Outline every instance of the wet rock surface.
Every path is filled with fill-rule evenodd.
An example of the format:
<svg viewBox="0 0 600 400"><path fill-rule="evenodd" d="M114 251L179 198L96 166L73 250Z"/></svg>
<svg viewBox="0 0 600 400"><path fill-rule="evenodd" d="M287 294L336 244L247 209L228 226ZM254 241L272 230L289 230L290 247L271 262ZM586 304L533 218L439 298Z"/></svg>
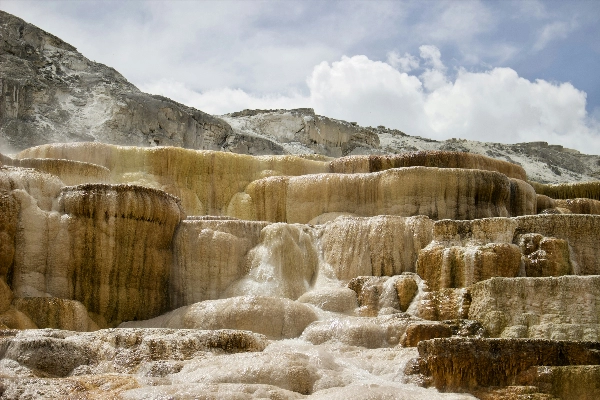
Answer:
<svg viewBox="0 0 600 400"><path fill-rule="evenodd" d="M553 341L537 339L508 340L504 339L469 339L463 340L452 338L421 341L418 346L419 354L419 370L426 378L428 382L443 391L472 390L481 387L506 386L527 383L524 376L531 367L577 366L588 365L600 365L600 343L594 342Z"/></svg>

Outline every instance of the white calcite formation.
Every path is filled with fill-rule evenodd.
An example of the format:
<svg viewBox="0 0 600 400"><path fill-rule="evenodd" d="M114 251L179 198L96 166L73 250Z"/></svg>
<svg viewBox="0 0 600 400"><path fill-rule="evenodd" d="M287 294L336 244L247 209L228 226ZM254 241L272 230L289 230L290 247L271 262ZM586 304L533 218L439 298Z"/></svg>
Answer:
<svg viewBox="0 0 600 400"><path fill-rule="evenodd" d="M599 273L600 219L592 199L561 200L537 193L517 165L461 153L436 152L394 157L373 156L332 160L285 156L253 156L165 147L139 148L93 143L43 145L3 159L0 169L0 325L7 348L0 360L0 373L6 398L62 396L67 387L75 387L82 396L120 396L126 398L153 398L186 394L193 398L209 393L208 398L265 398L353 398L354 392L379 398L470 398L412 385L412 380L426 384L435 370L414 368L415 346L435 338L474 338L600 340ZM49 331L15 331L36 328L54 328ZM45 354L57 353L52 361Z"/></svg>

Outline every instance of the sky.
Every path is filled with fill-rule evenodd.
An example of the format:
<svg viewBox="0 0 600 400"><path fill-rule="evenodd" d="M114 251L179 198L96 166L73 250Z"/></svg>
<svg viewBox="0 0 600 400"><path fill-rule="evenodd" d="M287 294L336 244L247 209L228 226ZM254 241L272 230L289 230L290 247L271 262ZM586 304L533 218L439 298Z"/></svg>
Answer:
<svg viewBox="0 0 600 400"><path fill-rule="evenodd" d="M453 138L509 143L543 141L600 155L600 25L596 21L600 13L600 0L543 1L487 1L465 0L441 1L273 1L183 1L56 1L0 0L0 8L22 18L72 44L87 58L113 67L143 91L161 95L216 115L247 109L315 108L315 113L368 126L384 125L410 134L439 140Z"/></svg>

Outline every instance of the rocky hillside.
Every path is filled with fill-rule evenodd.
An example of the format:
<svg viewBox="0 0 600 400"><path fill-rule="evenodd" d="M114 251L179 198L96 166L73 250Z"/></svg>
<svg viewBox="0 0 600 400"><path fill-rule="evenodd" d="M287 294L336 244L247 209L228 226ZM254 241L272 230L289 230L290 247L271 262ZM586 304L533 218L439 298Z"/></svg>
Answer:
<svg viewBox="0 0 600 400"><path fill-rule="evenodd" d="M163 97L149 95L141 92L114 69L87 59L64 41L10 14L0 11L0 146L13 151L44 143L94 141L136 146L167 145L201 149L219 149L231 131L229 125L221 120Z"/></svg>
<svg viewBox="0 0 600 400"><path fill-rule="evenodd" d="M295 110L247 110L221 116L233 129L235 135L228 139L228 150L253 154L266 154L265 149L252 144L260 139L270 141L273 154L321 154L333 157L352 155L379 154L399 154L423 150L437 150L467 152L479 154L521 165L526 171L530 180L545 183L553 183L596 180L600 178L600 156L582 154L575 150L542 142L523 143L510 145L498 143L490 143L456 139L437 141L421 137L408 135L401 131L384 127L361 127L355 123L336 120L318 115L311 109L297 109Z"/></svg>
<svg viewBox="0 0 600 400"><path fill-rule="evenodd" d="M367 154L397 154L420 150L442 150L471 152L519 164L524 167L530 180L545 183L594 180L600 178L600 156L585 155L573 150L540 142L510 145L453 139L438 141L408 135L400 131L382 127L362 127L356 124L316 115L312 109L280 110L247 110L217 117L183 105L163 97L143 93L112 68L89 60L64 41L10 14L0 11L0 148L9 153L45 143L78 142L90 141L134 146L176 146L194 149L220 150L253 155L280 154L314 154L332 157Z"/></svg>

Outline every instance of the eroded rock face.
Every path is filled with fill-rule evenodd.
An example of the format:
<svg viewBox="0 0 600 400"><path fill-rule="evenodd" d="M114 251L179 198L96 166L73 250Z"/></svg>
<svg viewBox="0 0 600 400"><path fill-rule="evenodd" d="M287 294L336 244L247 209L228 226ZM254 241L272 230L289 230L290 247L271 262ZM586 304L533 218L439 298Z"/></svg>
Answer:
<svg viewBox="0 0 600 400"><path fill-rule="evenodd" d="M566 240L550 237L550 238L534 233L517 235L518 244L523 255L522 260L525 275L529 277L558 276L565 275L573 273L573 268L571 264L569 246Z"/></svg>
<svg viewBox="0 0 600 400"><path fill-rule="evenodd" d="M567 241L570 249L570 257L574 273L582 275L594 275L600 273L600 249L598 245L598 237L600 230L600 216L592 215L555 215L550 214L546 215L527 216L515 218L518 224L516 233L536 233L548 237L553 237Z"/></svg>
<svg viewBox="0 0 600 400"><path fill-rule="evenodd" d="M362 276L354 278L348 283L348 287L356 293L359 307L356 311L357 315L368 317L376 316L382 313L388 313L392 309L398 311L406 312L419 292L419 287L417 281L421 282L420 278L414 274L405 274L397 276Z"/></svg>
<svg viewBox="0 0 600 400"><path fill-rule="evenodd" d="M77 301L50 297L28 297L16 299L14 305L15 309L28 316L37 327L41 329L46 328L51 328L82 332L93 331L99 329L97 325L88 315L86 307L81 303Z"/></svg>
<svg viewBox="0 0 600 400"><path fill-rule="evenodd" d="M589 199L600 200L600 181L586 181L582 182L572 182L556 184L550 184L546 185L542 184L534 184L536 192L554 199L570 199L585 198Z"/></svg>
<svg viewBox="0 0 600 400"><path fill-rule="evenodd" d="M57 176L65 185L77 185L87 183L110 183L110 169L94 164L84 162L61 159L31 159L25 158L23 159L17 159L13 161L12 165L16 167L29 168L33 168L42 172Z"/></svg>
<svg viewBox="0 0 600 400"><path fill-rule="evenodd" d="M496 172L444 168L408 167L367 174L325 174L295 177L272 177L253 182L245 189L254 204L254 219L277 222L306 223L322 214L333 212L349 212L359 216L372 216L381 214L407 216L425 215L433 219L473 219L498 216L523 215L535 213L536 202L535 193L531 187L525 192L519 185L519 192L511 191L511 181L505 176Z"/></svg>
<svg viewBox="0 0 600 400"><path fill-rule="evenodd" d="M176 308L205 300L218 299L225 290L234 282L245 276L248 271L247 255L250 250L260 243L261 230L269 224L262 222L256 222L233 220L208 219L208 220L183 220L177 230L174 240L174 260L170 277L171 308Z"/></svg>
<svg viewBox="0 0 600 400"><path fill-rule="evenodd" d="M54 176L22 168L2 167L6 217L15 223L2 231L7 240L2 243L7 249L3 256L4 278L16 297L54 297L81 301L100 326L135 318L151 317L167 310L168 299L164 291L168 280L172 255L171 248L173 233L181 218L181 211L176 199L160 191L135 186L91 184L61 189L61 181ZM72 325L50 326L68 329Z"/></svg>
<svg viewBox="0 0 600 400"><path fill-rule="evenodd" d="M595 365L600 365L599 342L557 342L546 340L538 340L474 339L460 340L452 338L423 341L418 344L420 372L428 378L430 383L437 388L445 391L472 390L478 387L513 385L518 375L534 366Z"/></svg>
<svg viewBox="0 0 600 400"><path fill-rule="evenodd" d="M72 143L70 144L50 144L27 149L19 153L18 158L38 158L65 159L95 164L110 169L112 183L129 183L163 190L181 199L182 206L187 215L228 215L251 220L252 202L243 191L250 182L268 176L294 176L328 171L328 163L292 156L270 156L254 157L223 152L197 151L172 147L158 147L148 148L117 146L98 143Z"/></svg>
<svg viewBox="0 0 600 400"><path fill-rule="evenodd" d="M460 320L469 318L469 311L471 303L471 291L467 288L459 288L455 289L448 288L431 291L424 291L417 303L416 311L416 315L423 319L436 321L451 320Z"/></svg>
<svg viewBox="0 0 600 400"><path fill-rule="evenodd" d="M448 151L419 151L395 155L377 155L344 157L336 159L330 162L331 172L338 173L366 173L377 172L393 168L420 166L442 168L474 169L500 172L508 177L525 181L527 179L525 170L516 164L494 159L477 154L469 153L463 153Z"/></svg>
<svg viewBox="0 0 600 400"><path fill-rule="evenodd" d="M600 215L600 201L587 198L575 198L577 199L556 200L554 201L555 207L561 209L565 209L569 211L574 214L589 214Z"/></svg>
<svg viewBox="0 0 600 400"><path fill-rule="evenodd" d="M600 365L582 365L580 366L535 366L519 374L516 379L517 384L524 386L533 386L539 388L540 392L549 394L561 399L571 398L576 399L593 399L600 396L600 388L598 384L600 381Z"/></svg>
<svg viewBox="0 0 600 400"><path fill-rule="evenodd" d="M559 340L600 340L600 276L563 276L561 277L533 278L495 278L475 284L470 288L471 302L469 310L469 318L481 321L492 337L506 337L539 338Z"/></svg>
<svg viewBox="0 0 600 400"><path fill-rule="evenodd" d="M222 116L233 128L235 135L228 138L225 148L230 151L248 154L278 154L274 152L262 153L260 147L254 144L258 141L272 143L271 147L277 146L283 151L295 153L294 145L300 145L319 154L336 157L362 151L372 151L379 148L379 136L370 130L347 122L316 115L313 109L294 109L292 110L246 110ZM235 139L242 136L245 140Z"/></svg>
<svg viewBox="0 0 600 400"><path fill-rule="evenodd" d="M416 265L416 273L427 281L428 286L432 290L467 287L476 282L496 276L514 277L519 274L521 266L521 252L518 246L512 244L514 232L517 225L514 220L507 218L491 218L471 221L457 221L447 220L435 222L433 233L433 241L425 248L420 251Z"/></svg>
<svg viewBox="0 0 600 400"><path fill-rule="evenodd" d="M67 276L73 274L73 298L80 300L92 312L100 315L108 322L147 318L166 311L168 304L164 291L169 277L171 257L171 245L174 231L181 219L181 211L176 199L160 191L130 186L82 185L64 189L60 199L60 207L69 219L67 224L73 256Z"/></svg>
<svg viewBox="0 0 600 400"><path fill-rule="evenodd" d="M17 229L17 224L20 205L16 198L12 195L12 186L3 170L0 170L0 275L5 282L7 275L13 265L15 253L15 236Z"/></svg>
<svg viewBox="0 0 600 400"><path fill-rule="evenodd" d="M416 217L408 218L389 216L378 216L370 218L338 218L324 225L320 235L320 239L324 261L331 265L338 279L347 280L360 276L387 276L398 275L404 272L414 272L414 267L418 252L430 242L433 223L428 217Z"/></svg>
<svg viewBox="0 0 600 400"><path fill-rule="evenodd" d="M479 246L474 245L462 247L458 246L446 247L442 245L431 245L420 252L416 272L428 282L429 287L433 290L444 288L458 288L470 286L476 282L497 276L514 277L518 275L521 265L521 251L516 245L505 243L491 243Z"/></svg>

